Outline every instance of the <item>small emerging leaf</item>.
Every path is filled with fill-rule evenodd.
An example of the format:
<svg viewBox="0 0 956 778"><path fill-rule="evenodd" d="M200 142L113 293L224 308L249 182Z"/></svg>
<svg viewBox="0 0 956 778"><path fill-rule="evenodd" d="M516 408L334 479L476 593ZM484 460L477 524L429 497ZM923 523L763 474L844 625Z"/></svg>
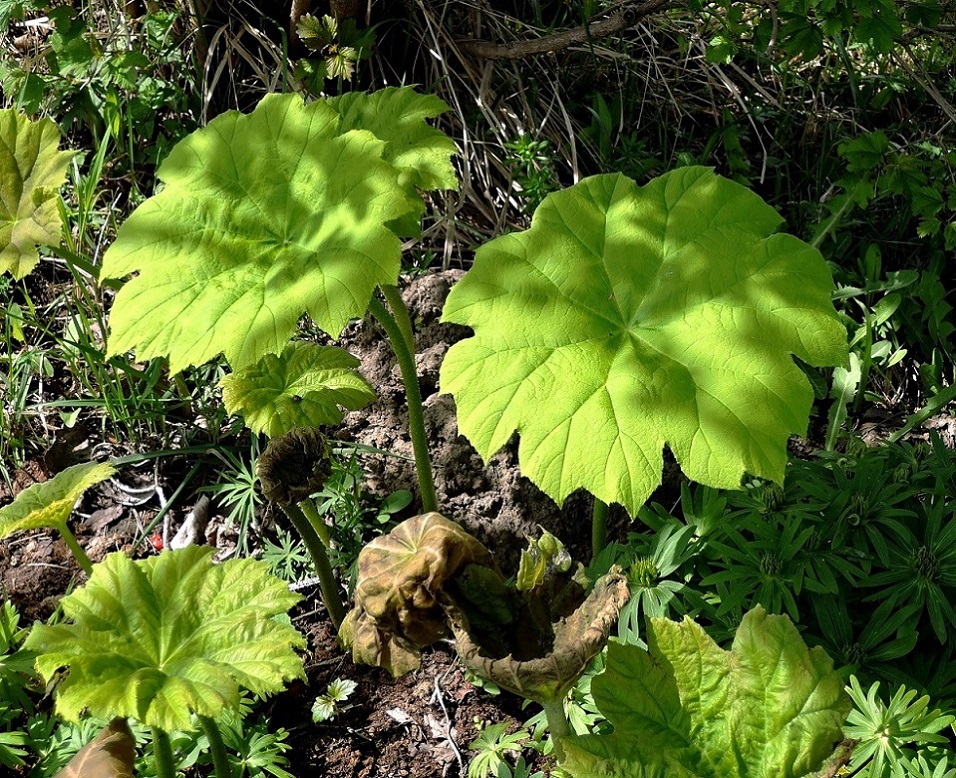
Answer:
<svg viewBox="0 0 956 778"><path fill-rule="evenodd" d="M347 700L350 695L357 689L357 684L354 680L337 678L329 684L328 691L329 698L335 702L343 702Z"/></svg>
<svg viewBox="0 0 956 778"><path fill-rule="evenodd" d="M335 717L340 709L340 703L344 703L357 687L357 682L347 679L336 678L329 684L327 693L318 697L312 707L312 715L314 723L320 723Z"/></svg>
<svg viewBox="0 0 956 778"><path fill-rule="evenodd" d="M61 239L62 221L58 204L58 190L65 181L67 168L73 152L58 150L60 135L55 123L47 117L34 122L14 109L0 110L0 274L9 271L15 279L24 278L40 261L36 245L58 246Z"/></svg>
<svg viewBox="0 0 956 778"><path fill-rule="evenodd" d="M301 502L321 489L331 474L330 452L327 437L315 427L297 427L282 435L273 438L258 460L256 470L265 497L284 506Z"/></svg>
<svg viewBox="0 0 956 778"><path fill-rule="evenodd" d="M212 562L213 549L193 546L134 562L117 551L95 566L87 584L60 600L65 614L72 623L35 626L24 645L37 653L36 670L47 680L65 665L70 673L57 687L56 710L67 720L76 721L85 710L99 718L128 717L165 731L193 729L192 713L215 718L223 709L239 707L241 687L259 695L279 692L291 678L304 677L302 661L293 649L305 647L305 640L295 628L276 619L302 598L290 592L284 582L268 573L264 563L250 559L234 559L218 565Z"/></svg>
<svg viewBox="0 0 956 778"><path fill-rule="evenodd" d="M56 774L55 778L133 778L133 773L135 758L135 741L125 718L116 717L93 740L81 749L65 767Z"/></svg>
<svg viewBox="0 0 956 778"><path fill-rule="evenodd" d="M19 530L43 528L63 530L77 501L88 488L109 478L116 472L112 464L89 462L67 468L46 482L38 483L22 491L12 503L0 510L0 539Z"/></svg>
<svg viewBox="0 0 956 778"><path fill-rule="evenodd" d="M250 430L276 437L296 428L339 424L344 416L340 408L356 411L375 399L375 391L355 370L361 362L342 348L300 342L287 345L280 355L267 354L254 365L244 368L224 377L220 383L226 407L230 414L241 413Z"/></svg>
<svg viewBox="0 0 956 778"><path fill-rule="evenodd" d="M818 769L843 737L842 726L852 704L828 655L819 647L809 650L788 617L766 614L760 606L744 616L730 651L724 651L696 624L686 617L681 624L660 618L650 619L649 651L613 642L609 647L606 670L591 683L596 705L615 727L612 735L587 735L562 738L567 760L561 765L576 778L629 778L654 775L678 778L800 778Z"/></svg>

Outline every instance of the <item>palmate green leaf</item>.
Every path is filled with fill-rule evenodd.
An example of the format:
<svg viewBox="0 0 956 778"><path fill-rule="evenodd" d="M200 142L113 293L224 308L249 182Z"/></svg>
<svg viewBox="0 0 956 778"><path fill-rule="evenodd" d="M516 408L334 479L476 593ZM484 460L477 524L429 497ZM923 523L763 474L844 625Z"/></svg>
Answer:
<svg viewBox="0 0 956 778"><path fill-rule="evenodd" d="M455 142L444 133L428 125L425 120L436 117L448 110L447 104L434 95L420 94L410 87L390 87L370 93L349 92L328 101L342 115L342 129L367 129L387 144L382 158L397 168L409 195L414 196L417 190L458 189L458 180L449 158L456 152ZM416 208L389 225L399 236L418 236L420 220L425 208L423 200L415 196Z"/></svg>
<svg viewBox="0 0 956 778"><path fill-rule="evenodd" d="M58 246L61 239L62 221L58 204L58 191L64 182L72 151L58 151L60 132L49 117L34 122L14 109L0 110L0 274L9 271L15 279L24 278L39 262L38 245Z"/></svg>
<svg viewBox="0 0 956 778"><path fill-rule="evenodd" d="M612 735L572 736L561 740L567 758L561 766L574 778L799 778L817 770L842 738L842 726L852 704L829 657L819 646L809 651L788 617L768 615L759 606L744 616L730 651L724 651L696 624L686 617L682 623L661 619L650 619L648 652L631 645L610 644L605 672L591 683L596 705L615 727Z"/></svg>
<svg viewBox="0 0 956 778"><path fill-rule="evenodd" d="M280 355L267 354L255 364L224 377L220 383L226 408L230 414L241 413L250 429L276 438L296 427L309 427L339 424L344 416L341 408L357 411L376 398L375 392L356 370L361 361L341 348L298 342L287 345Z"/></svg>
<svg viewBox="0 0 956 778"><path fill-rule="evenodd" d="M449 158L456 152L454 141L443 132L428 125L425 120L437 117L448 110L448 105L437 96L419 93L410 87L390 87L370 93L350 92L328 100L329 104L341 115L342 130L365 129L387 143L382 158L398 169L412 186L422 190L458 189L458 180Z"/></svg>
<svg viewBox="0 0 956 778"><path fill-rule="evenodd" d="M596 176L548 197L536 211L529 231L499 237L479 249L473 267L448 296L442 320L472 326L476 335L452 346L441 368L441 389L454 395L460 428L486 460L517 430L520 434L519 461L522 472L558 502L582 486L605 502L619 502L634 516L660 481L665 443L690 478L713 487L738 489L744 472L778 481L783 479L788 435L805 432L813 391L791 354L815 366L847 362L846 333L831 304L832 279L819 252L791 235L775 234L780 216L751 191L700 167L675 170L641 187L620 174Z"/></svg>
<svg viewBox="0 0 956 778"><path fill-rule="evenodd" d="M24 645L39 654L35 667L47 680L64 665L70 673L57 687L56 710L66 719L76 721L84 710L99 718L128 717L165 731L191 729L191 712L215 718L224 708L238 708L241 688L260 695L278 692L290 678L305 677L301 659L292 648L304 648L305 640L296 629L275 619L300 600L258 560L236 559L217 565L211 561L213 549L191 546L135 562L116 552L95 566L89 582L60 601L70 624L35 626Z"/></svg>
<svg viewBox="0 0 956 778"><path fill-rule="evenodd" d="M234 370L253 363L265 353L278 353L289 340L304 311L326 332L337 337L348 320L363 315L377 285L396 283L400 266L400 241L385 224L419 208L395 167L381 159L387 144L367 131L339 132L339 115L323 100L305 106L298 94L267 95L250 115L227 112L178 143L157 172L166 187L137 208L118 231L117 239L104 256L103 277L116 277L138 273L118 294L111 313L110 355L134 348L141 359L167 355L173 372L223 353Z"/></svg>
<svg viewBox="0 0 956 778"><path fill-rule="evenodd" d="M107 479L115 473L115 468L109 463L88 462L67 468L46 482L38 483L22 491L13 502L0 510L0 538L21 530L44 528L63 530L77 501L88 488Z"/></svg>

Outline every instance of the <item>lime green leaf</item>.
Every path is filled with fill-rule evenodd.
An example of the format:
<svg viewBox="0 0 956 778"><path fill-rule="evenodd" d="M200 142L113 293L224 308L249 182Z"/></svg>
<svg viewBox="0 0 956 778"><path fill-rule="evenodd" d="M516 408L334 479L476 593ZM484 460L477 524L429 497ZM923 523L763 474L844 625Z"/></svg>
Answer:
<svg viewBox="0 0 956 778"><path fill-rule="evenodd" d="M458 180L449 158L457 151L453 140L443 132L428 125L425 120L436 117L447 111L449 106L436 96L418 93L410 87L390 87L370 93L350 92L329 100L329 104L341 115L342 130L365 129L387 143L382 158L398 169L414 187L423 190L458 189Z"/></svg>
<svg viewBox="0 0 956 778"><path fill-rule="evenodd" d="M38 483L22 491L13 502L0 510L0 538L21 530L43 528L63 530L77 501L88 488L107 479L115 473L115 468L107 463L88 462L67 468L46 482Z"/></svg>
<svg viewBox="0 0 956 778"><path fill-rule="evenodd" d="M190 712L215 718L224 708L238 708L241 687L259 695L280 691L287 680L304 675L301 659L292 649L305 647L305 639L292 626L276 620L301 598L277 578L268 574L265 564L253 559L234 559L218 565L212 562L213 549L193 546L135 562L116 552L95 566L88 583L60 601L71 624L36 625L24 645L39 653L35 667L47 679L65 665L70 675L58 685L56 710L68 720L76 720L84 710L99 718L129 717L166 731L191 729Z"/></svg>
<svg viewBox="0 0 956 778"><path fill-rule="evenodd" d="M297 94L267 95L250 115L228 112L178 143L157 172L165 188L140 206L119 229L117 239L104 256L104 278L139 272L118 294L111 313L110 355L135 347L140 358L168 356L172 373L224 353L234 370L250 364L266 353L278 353L289 340L303 311L326 332L336 337L349 319L364 315L375 286L396 283L400 266L400 241L384 224L417 208L394 167L381 159L385 143L364 130L339 134L339 115L323 101L305 105Z"/></svg>
<svg viewBox="0 0 956 778"><path fill-rule="evenodd" d="M517 431L521 434L519 461L523 473L558 502L582 486L604 501L621 503L634 516L661 480L662 448L668 445L688 477L713 487L738 488L744 472L779 481L783 479L788 435L805 432L813 390L790 354L814 366L847 362L846 334L831 304L832 279L819 252L791 235L771 233L781 224L779 215L750 190L698 167L675 170L641 187L620 174L596 176L548 197L536 211L530 230L497 238L479 249L473 267L448 296L442 319L472 327L476 335L452 346L441 368L441 388L455 396L460 428L486 460Z"/></svg>
<svg viewBox="0 0 956 778"><path fill-rule="evenodd" d="M20 279L29 273L39 261L37 245L58 246L61 239L62 221L58 204L58 191L64 182L72 151L58 151L60 134L55 124L47 117L34 122L13 109L0 110L0 274L9 270L15 279Z"/></svg>
<svg viewBox="0 0 956 778"><path fill-rule="evenodd" d="M341 348L299 342L287 345L280 355L267 354L255 364L224 377L220 383L226 408L230 414L241 413L250 429L274 437L281 435L296 427L309 427L338 424L344 418L341 409L358 410L376 398L374 390L354 369L360 364L358 359Z"/></svg>
<svg viewBox="0 0 956 778"><path fill-rule="evenodd" d="M686 617L682 623L653 618L649 631L649 653L632 645L610 644L605 672L591 683L596 706L614 725L614 734L574 736L561 740L567 758L561 766L576 778L634 778L665 775L669 778L798 778L818 769L842 738L842 726L852 704L829 657L819 646L809 651L787 616L767 615L760 606L744 616L730 651L724 651L697 625Z"/></svg>

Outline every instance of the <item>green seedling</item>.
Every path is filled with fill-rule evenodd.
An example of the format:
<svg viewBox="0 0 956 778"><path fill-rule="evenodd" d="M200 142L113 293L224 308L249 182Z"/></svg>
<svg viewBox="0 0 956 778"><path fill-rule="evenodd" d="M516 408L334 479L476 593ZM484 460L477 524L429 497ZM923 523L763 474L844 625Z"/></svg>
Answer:
<svg viewBox="0 0 956 778"><path fill-rule="evenodd" d="M215 718L225 709L239 709L241 689L264 695L280 691L288 680L304 677L302 661L293 649L305 647L305 639L294 627L279 620L301 597L290 592L285 583L267 573L264 563L249 559L212 564L212 549L192 546L135 562L116 552L95 566L87 584L60 600L69 624L35 626L23 646L37 654L36 669L48 681L66 666L70 672L56 687L56 711L67 720L76 722L84 712L107 721L116 717L131 718L152 729L158 778L172 778L176 772L168 732L196 729L194 713L208 737L218 778L228 778L231 771Z"/></svg>
<svg viewBox="0 0 956 778"><path fill-rule="evenodd" d="M67 522L77 501L87 489L115 474L115 469L111 464L90 462L68 468L46 482L38 483L22 491L12 503L0 510L0 539L19 530L46 528L56 529L67 544L81 568L90 576L93 567L92 562L80 546L68 526Z"/></svg>
<svg viewBox="0 0 956 778"><path fill-rule="evenodd" d="M701 167L674 170L641 187L620 174L596 176L548 197L536 211L530 230L499 237L478 249L474 265L449 294L442 320L473 327L475 335L452 346L441 367L441 388L455 397L460 428L486 460L518 430L521 471L558 503L582 486L596 497L595 552L604 546L605 503L618 502L634 517L661 480L663 446L668 446L689 478L716 488L739 488L745 472L782 482L790 433L805 434L814 393L792 356L812 365L847 364L846 333L829 299L834 285L820 252L791 235L775 234L782 217L754 193Z"/></svg>
<svg viewBox="0 0 956 778"><path fill-rule="evenodd" d="M666 775L675 778L703 778L717 775L753 778L802 778L821 768L843 738L842 727L852 704L829 658L821 648L808 649L788 617L768 615L759 607L744 615L730 652L722 650L697 624L687 618L680 623L661 618L649 619L648 650L616 643L609 644L606 671L591 682L595 701L614 726L613 734L570 736L559 741L567 755L562 767L576 778L622 778L639 775Z"/></svg>
<svg viewBox="0 0 956 778"><path fill-rule="evenodd" d="M315 723L320 723L330 720L340 713L343 705L357 688L357 682L347 679L336 678L329 685L325 694L318 696L312 708L312 718Z"/></svg>
<svg viewBox="0 0 956 778"><path fill-rule="evenodd" d="M13 109L2 109L0 113L0 274L9 271L16 280L25 277L39 262L38 246L59 246L63 227L58 189L65 183L67 171L73 152L59 150L60 132L49 117L33 121Z"/></svg>

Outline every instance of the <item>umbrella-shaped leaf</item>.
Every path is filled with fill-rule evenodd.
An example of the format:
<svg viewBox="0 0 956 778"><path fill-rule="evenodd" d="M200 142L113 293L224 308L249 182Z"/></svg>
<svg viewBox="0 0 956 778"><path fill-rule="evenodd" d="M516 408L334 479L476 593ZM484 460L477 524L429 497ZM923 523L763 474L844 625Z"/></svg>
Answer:
<svg viewBox="0 0 956 778"><path fill-rule="evenodd" d="M606 502L621 502L633 516L661 480L663 446L668 444L687 476L712 487L737 488L745 472L779 481L783 479L788 435L805 432L813 391L791 354L814 366L847 362L846 334L830 302L832 280L820 252L789 234L774 234L782 219L754 193L703 168L683 168L657 178L643 188L619 174L592 177L547 198L537 210L529 230L497 238L479 249L472 269L449 293L443 320L471 326L476 335L451 347L441 368L441 387L455 396L460 429L487 459L517 430L520 434L519 461L523 472L558 502L581 486Z"/></svg>
<svg viewBox="0 0 956 778"><path fill-rule="evenodd" d="M157 172L165 187L135 210L119 230L116 241L104 255L104 278L138 273L118 294L111 313L110 355L135 347L139 357L168 356L173 373L223 353L235 370L253 363L265 353L278 353L288 341L304 311L326 332L336 337L349 319L364 315L377 285L396 283L400 266L400 241L385 224L416 209L416 200L400 182L399 170L381 159L386 143L365 130L339 133L340 116L323 100L306 105L297 94L267 95L251 114L225 113L178 143Z"/></svg>
<svg viewBox="0 0 956 778"><path fill-rule="evenodd" d="M191 712L215 718L225 707L238 708L241 687L259 695L280 691L288 679L304 676L301 659L292 648L306 645L300 632L276 619L300 599L257 560L243 559L214 564L211 559L213 549L192 546L135 562L117 552L96 565L88 583L60 601L69 624L35 626L24 645L37 653L36 668L46 679L65 665L70 673L57 687L56 710L68 720L76 720L85 709L98 718L129 717L166 731L192 728Z"/></svg>
<svg viewBox="0 0 956 778"><path fill-rule="evenodd" d="M852 705L841 679L823 648L808 649L788 617L768 615L759 607L744 616L730 651L723 651L700 627L686 617L681 623L651 618L648 652L634 646L610 644L605 672L591 683L596 705L614 726L614 734L577 736L561 739L567 758L562 765L574 778L633 778L639 776L666 776L676 778L799 778L817 770L842 738L842 726Z"/></svg>
<svg viewBox="0 0 956 778"><path fill-rule="evenodd" d="M96 738L81 749L62 770L57 773L55 778L133 778L135 755L135 741L125 718L117 717L112 720L99 734Z"/></svg>
<svg viewBox="0 0 956 778"><path fill-rule="evenodd" d="M0 538L17 531L28 529L47 528L63 530L77 501L88 488L107 479L115 473L115 468L107 463L88 462L67 468L48 481L35 484L21 492L11 504L0 509Z"/></svg>
<svg viewBox="0 0 956 778"><path fill-rule="evenodd" d="M226 408L232 414L241 413L250 429L276 438L296 427L309 427L338 424L343 418L342 408L356 411L375 399L375 392L355 369L361 361L341 348L299 342L287 345L280 355L267 354L256 363L224 377L220 383Z"/></svg>
<svg viewBox="0 0 956 778"><path fill-rule="evenodd" d="M39 260L37 245L60 245L62 221L58 204L58 190L64 182L72 152L58 150L60 135L56 125L48 118L32 121L13 109L0 110L0 274L9 270L16 279L22 278L34 268Z"/></svg>

